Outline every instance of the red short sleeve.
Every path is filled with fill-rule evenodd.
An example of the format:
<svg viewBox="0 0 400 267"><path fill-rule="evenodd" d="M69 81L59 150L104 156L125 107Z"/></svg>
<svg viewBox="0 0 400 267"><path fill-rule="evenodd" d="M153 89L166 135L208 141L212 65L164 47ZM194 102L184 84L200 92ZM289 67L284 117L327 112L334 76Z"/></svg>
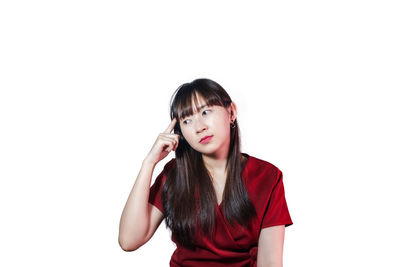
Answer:
<svg viewBox="0 0 400 267"><path fill-rule="evenodd" d="M163 169L156 179L152 186L150 187L149 198L148 202L153 205L156 206L164 215L164 208L163 208L161 196L162 188L164 184L167 177L166 173L167 173L174 163L176 159L172 159L167 163L166 163Z"/></svg>
<svg viewBox="0 0 400 267"><path fill-rule="evenodd" d="M284 189L282 172L278 168L277 173L277 180L275 185L270 196L264 215L261 228L265 228L271 226L281 225L285 225L285 227L289 226L293 224L288 208L285 197L285 193Z"/></svg>

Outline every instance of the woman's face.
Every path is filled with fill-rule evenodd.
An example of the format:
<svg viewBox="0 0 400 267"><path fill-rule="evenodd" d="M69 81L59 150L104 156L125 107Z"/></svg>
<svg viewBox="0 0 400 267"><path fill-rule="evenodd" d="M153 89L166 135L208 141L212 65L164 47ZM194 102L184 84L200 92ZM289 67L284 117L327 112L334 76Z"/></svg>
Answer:
<svg viewBox="0 0 400 267"><path fill-rule="evenodd" d="M192 148L203 154L219 154L218 151L228 151L230 140L230 124L236 117L236 108L234 103L227 109L221 106L205 106L205 100L199 95L199 103L192 103L192 105L197 107L195 113L192 115L181 119L179 123L183 136ZM201 139L207 136L212 136L212 138L205 142L201 143Z"/></svg>

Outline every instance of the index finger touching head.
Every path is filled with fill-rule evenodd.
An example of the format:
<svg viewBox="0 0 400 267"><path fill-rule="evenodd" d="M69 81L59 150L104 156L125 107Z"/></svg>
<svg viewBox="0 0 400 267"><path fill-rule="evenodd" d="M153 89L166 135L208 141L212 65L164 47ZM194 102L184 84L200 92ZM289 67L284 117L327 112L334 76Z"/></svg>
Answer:
<svg viewBox="0 0 400 267"><path fill-rule="evenodd" d="M164 132L165 133L171 133L174 128L177 121L176 117L174 118L173 118L171 122L167 128Z"/></svg>

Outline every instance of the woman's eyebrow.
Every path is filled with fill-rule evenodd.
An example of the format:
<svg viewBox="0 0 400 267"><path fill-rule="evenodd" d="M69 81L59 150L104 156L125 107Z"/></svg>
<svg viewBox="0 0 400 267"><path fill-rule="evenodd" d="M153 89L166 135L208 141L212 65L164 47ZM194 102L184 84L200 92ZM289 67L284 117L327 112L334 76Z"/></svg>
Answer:
<svg viewBox="0 0 400 267"><path fill-rule="evenodd" d="M205 104L199 107L197 107L197 110L201 110L203 108L208 106L209 105Z"/></svg>

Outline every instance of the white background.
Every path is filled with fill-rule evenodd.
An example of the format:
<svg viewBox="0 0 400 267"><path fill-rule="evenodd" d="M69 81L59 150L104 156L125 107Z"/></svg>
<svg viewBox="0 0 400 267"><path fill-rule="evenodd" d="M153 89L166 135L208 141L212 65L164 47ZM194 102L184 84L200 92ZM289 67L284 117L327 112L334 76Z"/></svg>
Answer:
<svg viewBox="0 0 400 267"><path fill-rule="evenodd" d="M286 198L294 224L285 230L284 266L400 266L398 257L399 223L399 137L400 11L398 1L182 1L13 1L0 2L0 206L0 266L167 266L175 247L163 222L151 240L135 252L125 252L118 245L119 218L142 162L157 137L169 124L169 100L177 86L197 78L209 78L221 83L237 105L244 152L272 163L283 171ZM172 153L158 164L153 174L153 181L167 161L174 157Z"/></svg>

